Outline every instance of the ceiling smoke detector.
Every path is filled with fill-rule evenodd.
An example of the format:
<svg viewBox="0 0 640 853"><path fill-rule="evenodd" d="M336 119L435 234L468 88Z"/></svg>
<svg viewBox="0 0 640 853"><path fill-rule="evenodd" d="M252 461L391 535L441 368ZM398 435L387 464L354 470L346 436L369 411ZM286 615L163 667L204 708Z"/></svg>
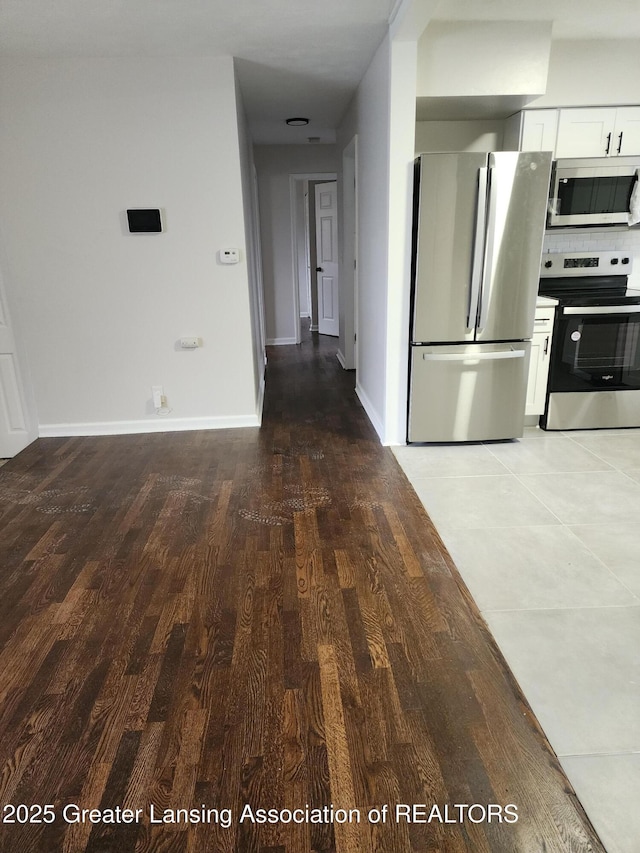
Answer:
<svg viewBox="0 0 640 853"><path fill-rule="evenodd" d="M309 124L309 119L302 117L294 117L286 119L286 125L294 127L300 127L305 126Z"/></svg>

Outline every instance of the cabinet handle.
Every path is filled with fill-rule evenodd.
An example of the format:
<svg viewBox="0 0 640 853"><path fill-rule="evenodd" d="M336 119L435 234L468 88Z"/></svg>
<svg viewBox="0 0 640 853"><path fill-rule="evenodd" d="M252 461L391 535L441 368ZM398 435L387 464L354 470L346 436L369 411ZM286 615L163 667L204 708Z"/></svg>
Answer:
<svg viewBox="0 0 640 853"><path fill-rule="evenodd" d="M608 155L610 150L611 136L612 136L611 131L607 136L607 142L606 146L605 155Z"/></svg>
<svg viewBox="0 0 640 853"><path fill-rule="evenodd" d="M617 154L619 154L621 153L623 134L623 132L622 131L619 135L619 141L617 149Z"/></svg>
<svg viewBox="0 0 640 853"><path fill-rule="evenodd" d="M544 348L543 353L545 356L548 352L549 342L549 336L547 336L545 340Z"/></svg>

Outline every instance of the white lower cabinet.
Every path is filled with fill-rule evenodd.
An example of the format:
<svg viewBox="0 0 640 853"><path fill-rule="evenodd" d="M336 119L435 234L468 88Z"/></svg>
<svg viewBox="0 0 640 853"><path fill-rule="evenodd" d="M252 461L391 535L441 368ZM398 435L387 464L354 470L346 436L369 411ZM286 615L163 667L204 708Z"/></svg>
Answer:
<svg viewBox="0 0 640 853"><path fill-rule="evenodd" d="M536 307L534 331L532 338L526 401L525 416L543 415L544 410L550 360L551 338L553 327L554 311L552 307Z"/></svg>

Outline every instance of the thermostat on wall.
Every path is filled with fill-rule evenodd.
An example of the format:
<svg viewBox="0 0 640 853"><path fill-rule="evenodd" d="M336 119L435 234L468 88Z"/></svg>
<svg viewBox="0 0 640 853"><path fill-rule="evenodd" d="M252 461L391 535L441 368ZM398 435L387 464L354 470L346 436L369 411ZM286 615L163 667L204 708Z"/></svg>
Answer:
<svg viewBox="0 0 640 853"><path fill-rule="evenodd" d="M160 209L127 209L127 215L129 230L130 233L158 233L163 231L162 222Z"/></svg>
<svg viewBox="0 0 640 853"><path fill-rule="evenodd" d="M226 264L235 264L239 262L240 258L240 254L239 249L233 248L226 249L221 249L219 252L219 258L221 263Z"/></svg>

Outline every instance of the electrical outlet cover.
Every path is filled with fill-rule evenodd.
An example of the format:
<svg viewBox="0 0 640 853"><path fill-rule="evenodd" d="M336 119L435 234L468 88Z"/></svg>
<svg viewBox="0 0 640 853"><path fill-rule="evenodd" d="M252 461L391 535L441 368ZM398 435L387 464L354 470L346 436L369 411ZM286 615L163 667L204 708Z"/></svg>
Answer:
<svg viewBox="0 0 640 853"><path fill-rule="evenodd" d="M163 386L152 386L152 395L154 408L158 409L163 406L162 398L163 398Z"/></svg>
<svg viewBox="0 0 640 853"><path fill-rule="evenodd" d="M181 348L186 349L192 349L200 347L200 339L197 337L188 337L181 337L180 342Z"/></svg>

